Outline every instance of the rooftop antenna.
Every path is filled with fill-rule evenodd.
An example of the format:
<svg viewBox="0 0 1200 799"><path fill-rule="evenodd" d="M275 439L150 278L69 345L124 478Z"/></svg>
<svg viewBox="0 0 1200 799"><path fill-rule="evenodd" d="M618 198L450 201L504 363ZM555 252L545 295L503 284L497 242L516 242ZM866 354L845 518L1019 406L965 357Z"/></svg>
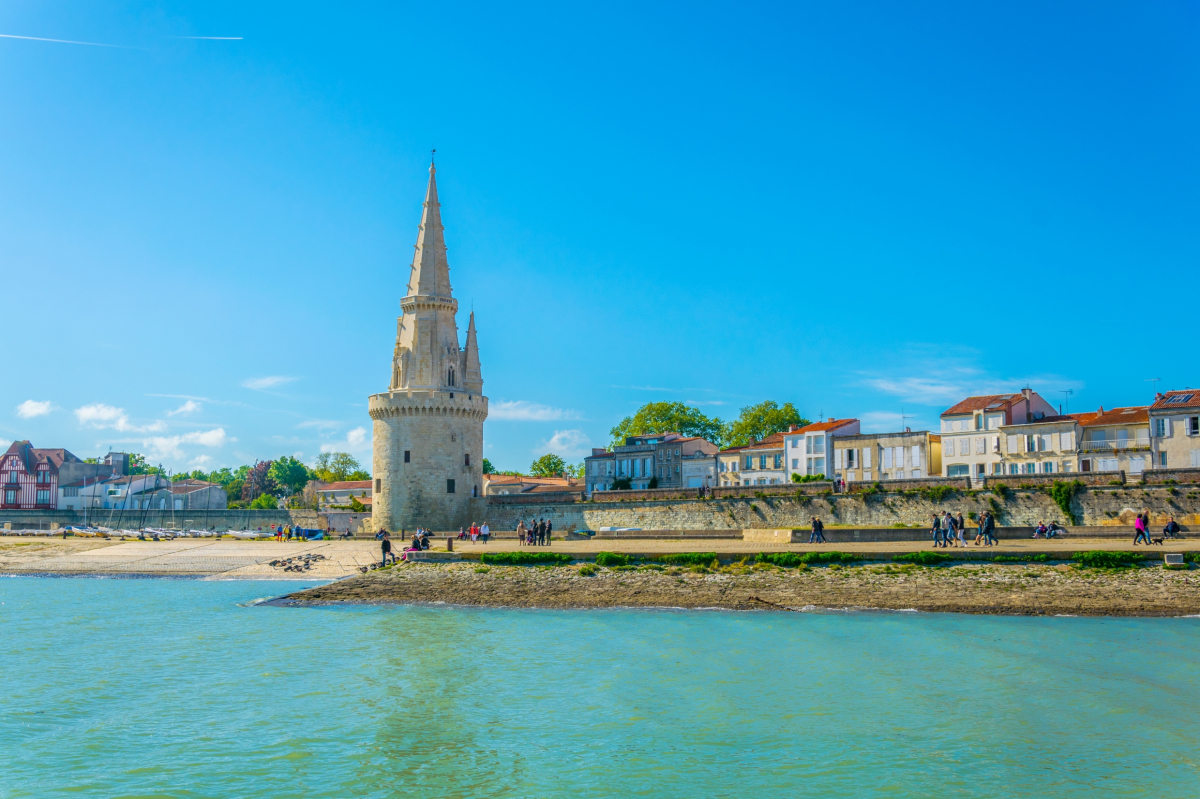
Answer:
<svg viewBox="0 0 1200 799"><path fill-rule="evenodd" d="M902 426L906 432L908 431L907 418L916 418L911 416L906 415L904 407L902 405L902 411L901 415L902 419Z"/></svg>
<svg viewBox="0 0 1200 799"><path fill-rule="evenodd" d="M1145 380L1145 382L1152 382L1152 391L1157 395L1156 386L1157 382L1161 381L1161 378L1150 378Z"/></svg>
<svg viewBox="0 0 1200 799"><path fill-rule="evenodd" d="M1073 395L1074 391L1070 389L1062 390L1061 391L1064 395L1064 403L1066 407L1066 412L1069 413L1069 396Z"/></svg>

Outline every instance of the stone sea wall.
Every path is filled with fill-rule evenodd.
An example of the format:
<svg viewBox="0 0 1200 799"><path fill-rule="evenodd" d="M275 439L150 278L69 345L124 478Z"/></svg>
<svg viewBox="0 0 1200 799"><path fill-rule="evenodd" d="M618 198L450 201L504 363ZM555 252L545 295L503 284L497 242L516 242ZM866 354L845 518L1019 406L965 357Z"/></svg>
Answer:
<svg viewBox="0 0 1200 799"><path fill-rule="evenodd" d="M1171 515L1183 526L1200 529L1200 487L1141 485L1082 489L1073 496L1071 506L1075 519L1069 519L1045 490L1008 489L1005 495L988 491L952 491L938 501L927 496L886 493L796 497L779 496L749 497L735 499L552 503L490 504L487 518L493 529L512 529L518 519L549 518L557 530L598 530L603 527L634 527L649 530L706 530L764 528L807 528L816 515L828 525L866 527L927 526L934 514L946 510L966 516L992 510L1004 527L1034 526L1040 521L1069 525L1130 527L1137 511L1149 510L1153 523L1161 526Z"/></svg>

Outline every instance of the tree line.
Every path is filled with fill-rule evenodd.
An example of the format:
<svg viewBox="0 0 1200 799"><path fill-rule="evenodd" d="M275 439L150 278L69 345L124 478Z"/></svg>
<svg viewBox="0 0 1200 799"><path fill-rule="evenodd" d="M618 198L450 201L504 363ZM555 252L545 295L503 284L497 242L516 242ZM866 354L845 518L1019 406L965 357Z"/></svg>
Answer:
<svg viewBox="0 0 1200 799"><path fill-rule="evenodd" d="M192 479L218 484L227 492L229 508L275 509L280 500L287 500L289 506L300 507L312 501L303 497L304 490L311 479L328 483L346 481L370 480L371 476L351 454L340 452L320 454L312 468L293 457L285 455L278 458L232 468L225 467L207 472L199 469L171 474L161 466L150 466L141 454L128 453L130 474L159 474L175 482ZM99 462L95 458L88 462Z"/></svg>

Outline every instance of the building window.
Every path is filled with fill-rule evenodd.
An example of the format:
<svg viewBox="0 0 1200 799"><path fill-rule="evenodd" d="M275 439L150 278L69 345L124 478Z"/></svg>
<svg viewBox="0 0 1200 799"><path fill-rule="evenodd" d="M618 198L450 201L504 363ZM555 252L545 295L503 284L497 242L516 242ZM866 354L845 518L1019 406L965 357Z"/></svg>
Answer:
<svg viewBox="0 0 1200 799"><path fill-rule="evenodd" d="M78 487L71 487L62 489L63 497L76 497L79 495L79 491Z"/></svg>
<svg viewBox="0 0 1200 799"><path fill-rule="evenodd" d="M5 504L10 505L16 504L16 490L9 489L5 491Z"/></svg>
<svg viewBox="0 0 1200 799"><path fill-rule="evenodd" d="M50 503L50 491L45 489L39 489L36 493L36 504L42 505L46 505Z"/></svg>
<svg viewBox="0 0 1200 799"><path fill-rule="evenodd" d="M465 454L464 455L464 465L468 467L470 466L470 457L469 453Z"/></svg>
<svg viewBox="0 0 1200 799"><path fill-rule="evenodd" d="M410 451L406 450L405 452L404 450L404 456L403 460L406 464L410 462Z"/></svg>
<svg viewBox="0 0 1200 799"><path fill-rule="evenodd" d="M446 493L451 494L455 493L455 479L447 479L446 483L447 487Z"/></svg>
<svg viewBox="0 0 1200 799"><path fill-rule="evenodd" d="M792 470L796 470L798 469L798 465L799 459L795 458L794 458L792 459L791 460L791 468Z"/></svg>
<svg viewBox="0 0 1200 799"><path fill-rule="evenodd" d="M1190 436L1200 435L1200 417L1189 417L1187 420L1187 434Z"/></svg>
<svg viewBox="0 0 1200 799"><path fill-rule="evenodd" d="M381 479L377 477L374 481L374 492L381 492Z"/></svg>
<svg viewBox="0 0 1200 799"><path fill-rule="evenodd" d="M969 476L969 465L965 464L956 464L947 466L947 477L965 477Z"/></svg>
<svg viewBox="0 0 1200 799"><path fill-rule="evenodd" d="M41 469L37 471L37 475L36 480L38 484L48 484L50 481L49 474L48 470Z"/></svg>
<svg viewBox="0 0 1200 799"><path fill-rule="evenodd" d="M1159 459L1160 460L1159 467L1167 467L1168 463L1167 458L1167 452L1159 452Z"/></svg>

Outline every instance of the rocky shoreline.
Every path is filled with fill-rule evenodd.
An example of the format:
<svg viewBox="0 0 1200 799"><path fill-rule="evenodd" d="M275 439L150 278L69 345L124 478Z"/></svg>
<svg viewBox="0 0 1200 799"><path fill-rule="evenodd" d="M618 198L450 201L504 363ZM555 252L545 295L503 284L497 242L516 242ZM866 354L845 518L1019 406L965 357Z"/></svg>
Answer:
<svg viewBox="0 0 1200 799"><path fill-rule="evenodd" d="M287 595L285 601L296 604L393 603L560 609L633 608L716 608L736 610L872 609L1017 615L1171 616L1200 614L1200 570L1171 571L1158 566L1116 570L1083 569L1068 565L995 565L967 564L934 567L888 564L785 569L766 564L736 564L715 569L647 566L608 569L591 566L531 567L457 563L444 565L412 564L376 571Z"/></svg>

